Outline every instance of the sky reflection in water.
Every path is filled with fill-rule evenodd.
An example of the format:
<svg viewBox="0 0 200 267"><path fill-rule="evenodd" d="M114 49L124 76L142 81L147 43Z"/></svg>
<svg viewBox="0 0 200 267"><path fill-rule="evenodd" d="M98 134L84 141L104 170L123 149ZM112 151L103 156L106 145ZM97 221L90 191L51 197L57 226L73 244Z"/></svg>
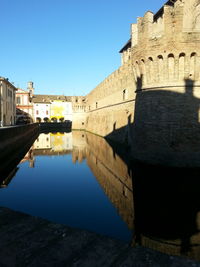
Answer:
<svg viewBox="0 0 200 267"><path fill-rule="evenodd" d="M41 134L34 144L31 151L27 154L22 163L19 164L19 169L7 187L0 189L0 205L7 207L33 215L42 217L52 221L65 224L74 227L85 229L110 236L127 241L131 240L131 231L123 219L119 214L119 207L113 205L108 196L110 194L114 196L116 192L112 193L112 187L113 177L109 177L113 173L113 169L109 175L109 167L113 165L113 160L116 161L116 158L109 158L110 162L106 162L102 162L104 153L109 154L109 145L102 146L102 144L98 144L97 140L91 140L100 149L106 149L106 151L102 151L102 160L101 156L97 159L93 153L92 148L85 136L79 132L72 133L58 134ZM105 177L96 179L92 171L95 167L98 174L104 173ZM109 179L111 179L111 192L106 195L105 188L109 189ZM102 179L107 179L101 186ZM110 147L110 156L113 153ZM119 197L116 201L121 201ZM105 163L108 165L106 170ZM124 170L127 166L123 166ZM130 199L130 206L132 204ZM121 160L120 164L123 164Z"/></svg>

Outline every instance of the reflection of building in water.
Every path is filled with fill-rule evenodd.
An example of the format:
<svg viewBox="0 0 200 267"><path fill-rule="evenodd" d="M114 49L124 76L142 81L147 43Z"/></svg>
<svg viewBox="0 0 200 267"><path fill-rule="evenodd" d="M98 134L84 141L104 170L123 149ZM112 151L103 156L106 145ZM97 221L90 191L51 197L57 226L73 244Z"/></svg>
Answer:
<svg viewBox="0 0 200 267"><path fill-rule="evenodd" d="M87 143L86 150L86 156L88 165L91 169L97 180L112 203L118 211L120 215L127 224L130 230L133 228L133 216L134 218L133 203L132 178L130 177L127 166L121 158L113 152L113 150L109 144L102 138L92 134L87 133L85 138Z"/></svg>
<svg viewBox="0 0 200 267"><path fill-rule="evenodd" d="M102 138L95 135L91 134L81 131L72 131L73 142L72 159L73 163L79 162L80 164L85 158L87 161L87 163L94 175L108 197L115 207L122 218L127 224L130 229L132 229L133 221L133 204L132 185L132 181L130 175L128 174L128 170L127 166L118 156L114 154L112 149L108 143Z"/></svg>
<svg viewBox="0 0 200 267"><path fill-rule="evenodd" d="M199 261L200 259L200 234L196 234L198 235L193 235L190 239L191 245L189 249L189 250L184 252L182 249L182 242L180 239L174 240L169 240L156 238L150 237L143 235L141 235L141 239L140 244L141 245L145 247L153 249L166 254L178 256L185 256ZM198 221L199 227L200 225L200 219L199 217Z"/></svg>
<svg viewBox="0 0 200 267"><path fill-rule="evenodd" d="M70 150L72 150L72 134L71 132L69 133L62 133L50 134L51 146L52 151L59 152Z"/></svg>
<svg viewBox="0 0 200 267"><path fill-rule="evenodd" d="M188 257L196 260L200 260L200 189L199 170L161 167L156 166L140 165L138 164L133 167L133 177L134 209L135 217L134 224L135 236L134 234L133 245L138 244L167 254Z"/></svg>
<svg viewBox="0 0 200 267"><path fill-rule="evenodd" d="M67 133L63 133L57 132L59 133L50 133L46 134L44 133L40 134L34 144L34 155L51 155L66 154L72 151L72 134L71 132Z"/></svg>
<svg viewBox="0 0 200 267"><path fill-rule="evenodd" d="M47 149L51 148L50 133L46 134L40 134L36 140L34 144L34 150L39 149Z"/></svg>
<svg viewBox="0 0 200 267"><path fill-rule="evenodd" d="M80 163L85 159L86 155L86 133L81 131L74 131L72 132L73 140L73 144L72 159L73 163L76 163L78 161Z"/></svg>
<svg viewBox="0 0 200 267"><path fill-rule="evenodd" d="M32 168L34 167L34 161L33 150L33 146L32 146L21 161L19 162L21 163L25 163L23 162L29 161L29 167Z"/></svg>
<svg viewBox="0 0 200 267"><path fill-rule="evenodd" d="M189 236L190 242L190 244L188 248L184 252L183 247L182 240L177 238L178 239L171 239L157 238L152 236L148 236L144 234L140 234L140 240L139 244L145 247L153 249L166 254L178 256L183 256L194 259L200 261L200 233L199 233L195 234L190 237ZM197 225L200 232L200 216L199 214L197 220ZM133 246L135 246L135 241L133 241Z"/></svg>

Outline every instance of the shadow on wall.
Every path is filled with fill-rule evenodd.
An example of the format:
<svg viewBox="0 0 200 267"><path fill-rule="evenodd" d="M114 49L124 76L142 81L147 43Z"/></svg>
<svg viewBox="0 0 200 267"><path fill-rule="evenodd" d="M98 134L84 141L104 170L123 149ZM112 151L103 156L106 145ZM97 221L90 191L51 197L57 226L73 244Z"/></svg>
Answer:
<svg viewBox="0 0 200 267"><path fill-rule="evenodd" d="M134 123L131 122L131 117L127 116L127 125L121 128L113 127L113 132L106 136L107 142L114 141L120 142L126 146L129 150L132 158L141 161L154 164L195 167L200 166L200 128L199 117L200 99L195 96L197 92L194 81L190 79L185 79L185 86L169 86L162 89L156 88L143 89L142 79L142 75L136 82L137 94L135 104Z"/></svg>
<svg viewBox="0 0 200 267"><path fill-rule="evenodd" d="M200 261L200 181L199 177L200 173L200 135L199 112L200 100L196 95L195 81L186 78L184 86L180 87L175 87L163 88L163 91L158 88L144 89L142 83L142 77L137 79L137 94L135 108L134 123L130 123L129 116L127 119L127 125L121 129L116 129L106 137L107 141L112 144L112 140L116 140L120 137L126 145L117 149L117 146L113 146L116 152L123 158L123 149L130 152L132 157L133 161L129 163L129 169L132 174L133 186L134 212L134 224L133 228L135 233L133 237L133 245L138 244L172 255L183 255ZM167 167L167 165L176 166L185 166L185 168L175 167ZM187 168L189 167L199 167L197 168Z"/></svg>

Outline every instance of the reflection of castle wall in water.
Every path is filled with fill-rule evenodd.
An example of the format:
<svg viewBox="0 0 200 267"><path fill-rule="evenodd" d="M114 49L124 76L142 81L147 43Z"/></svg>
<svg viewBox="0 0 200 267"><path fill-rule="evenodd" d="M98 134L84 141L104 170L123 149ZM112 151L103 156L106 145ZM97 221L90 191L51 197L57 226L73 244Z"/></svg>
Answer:
<svg viewBox="0 0 200 267"><path fill-rule="evenodd" d="M80 164L85 158L87 161L87 163L99 183L110 200L116 208L123 219L126 222L130 229L132 229L133 221L133 199L132 184L132 180L128 172L127 166L113 151L110 145L102 138L92 134L81 131L72 131L73 140L72 162L76 163L78 161Z"/></svg>
<svg viewBox="0 0 200 267"><path fill-rule="evenodd" d="M200 234L199 234L191 237L190 241L192 245L191 246L189 251L185 253L182 252L181 240L172 240L156 239L149 237L141 235L141 243L140 243L142 246L150 248L167 254L172 255L181 256L179 255L185 256L189 258L194 259L200 261Z"/></svg>
<svg viewBox="0 0 200 267"><path fill-rule="evenodd" d="M141 245L166 253L173 255L179 255L189 257L200 261L200 188L199 171L186 168L173 168L139 164L134 164L133 171L133 179L134 207L135 217L134 224L135 234L133 242L133 245L138 243Z"/></svg>
<svg viewBox="0 0 200 267"><path fill-rule="evenodd" d="M72 159L73 163L76 163L78 161L80 164L86 157L86 136L85 132L81 131L72 131L73 145L72 155Z"/></svg>
<svg viewBox="0 0 200 267"><path fill-rule="evenodd" d="M127 224L131 230L133 226L133 199L132 184L132 180L128 172L127 166L121 159L118 155L114 154L112 149L109 145L103 138L87 133L86 137L87 141L87 151L86 153L87 163L91 169L97 180L106 193L110 200L116 208L123 219Z"/></svg>

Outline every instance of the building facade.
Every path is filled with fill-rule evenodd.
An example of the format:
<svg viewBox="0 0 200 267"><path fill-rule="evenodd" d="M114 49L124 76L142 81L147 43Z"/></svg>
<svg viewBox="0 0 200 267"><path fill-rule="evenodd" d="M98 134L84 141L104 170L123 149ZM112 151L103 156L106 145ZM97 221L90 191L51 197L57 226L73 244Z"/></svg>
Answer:
<svg viewBox="0 0 200 267"><path fill-rule="evenodd" d="M68 121L72 121L73 117L73 115L71 97L69 97L61 95L34 95L33 97L34 121L44 122L45 121L57 121L55 122L70 120Z"/></svg>
<svg viewBox="0 0 200 267"><path fill-rule="evenodd" d="M17 88L11 83L10 83L8 79L3 77L0 77L0 126L10 126L15 124L16 118L16 111L15 96Z"/></svg>
<svg viewBox="0 0 200 267"><path fill-rule="evenodd" d="M35 122L40 122L49 121L50 117L50 107L51 103L49 102L45 102L39 103L41 102L38 102L34 103L33 113L33 117Z"/></svg>
<svg viewBox="0 0 200 267"><path fill-rule="evenodd" d="M34 82L28 82L28 90L26 91L22 89L18 88L16 92L16 106L17 110L16 119L16 123L22 122L27 120L29 123L33 121L33 108L32 97L34 92L33 83Z"/></svg>
<svg viewBox="0 0 200 267"><path fill-rule="evenodd" d="M72 121L72 103L61 100L55 99L57 100L52 100L51 105L51 120L62 121L62 120L65 121L65 120Z"/></svg>

